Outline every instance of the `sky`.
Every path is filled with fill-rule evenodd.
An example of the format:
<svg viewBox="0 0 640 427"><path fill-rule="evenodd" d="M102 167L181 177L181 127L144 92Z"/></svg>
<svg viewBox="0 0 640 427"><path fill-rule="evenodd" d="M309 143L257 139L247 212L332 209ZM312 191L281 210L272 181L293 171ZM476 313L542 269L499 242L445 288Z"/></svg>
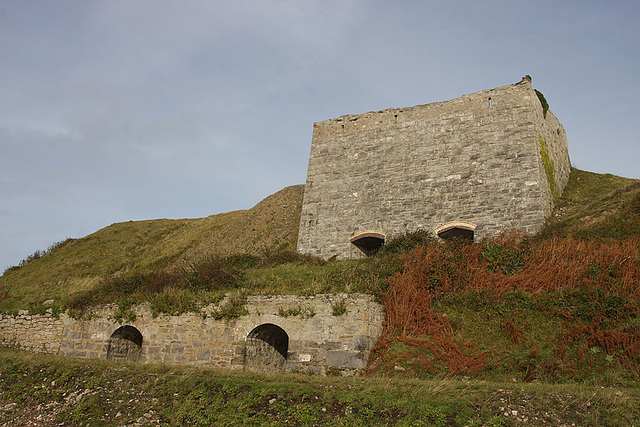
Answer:
<svg viewBox="0 0 640 427"><path fill-rule="evenodd" d="M640 179L640 3L636 0L524 0L447 1L373 0L0 0L0 273L31 254L69 237L80 238L115 222L161 218L196 218L250 207L284 187L305 182L314 122L345 115L445 101L465 94L515 83L528 73L567 131L572 166L585 170Z"/></svg>

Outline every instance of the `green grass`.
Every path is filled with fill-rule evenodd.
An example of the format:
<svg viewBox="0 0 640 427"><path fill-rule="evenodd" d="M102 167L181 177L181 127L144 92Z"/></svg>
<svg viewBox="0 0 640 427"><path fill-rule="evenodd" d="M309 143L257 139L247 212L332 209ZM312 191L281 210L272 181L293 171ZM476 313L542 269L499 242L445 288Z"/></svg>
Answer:
<svg viewBox="0 0 640 427"><path fill-rule="evenodd" d="M125 305L155 299L158 310L197 311L201 303L218 300L223 293L240 288L251 294L310 294L340 292L363 292L381 296L387 288L386 278L402 267L395 259L410 247L428 241L428 236L417 233L386 245L380 256L358 261L323 262L294 255L303 191L302 186L292 186L267 198L250 210L232 212L199 219L138 221L114 224L81 239L71 239L27 258L22 265L8 269L0 279L0 312L10 313L27 308L35 312L43 311L42 302L53 298L55 310L61 310L93 293L93 303L117 301L119 295L104 292L110 282L163 272L175 276L214 257L225 259L226 267L240 273L236 284L231 287L218 285L192 292L178 291L175 286L166 286L166 294L145 293L121 302ZM583 238L623 238L629 235L640 235L640 181L572 169L570 180L553 215L539 236L544 238L553 234L577 236ZM487 256L502 257L510 255L488 252Z"/></svg>
<svg viewBox="0 0 640 427"><path fill-rule="evenodd" d="M640 180L629 179L607 174L597 174L572 168L569 182L566 186L552 217L547 221L547 225L541 234L542 238L553 233L565 236L571 235L581 238L615 239L624 238L630 235L640 235Z"/></svg>
<svg viewBox="0 0 640 427"><path fill-rule="evenodd" d="M104 281L119 277L167 271L179 271L193 263L198 263L214 255L221 256L243 253L254 255L264 255L268 251L293 252L296 244L303 190L303 186L293 186L284 189L262 201L252 209L221 214L199 219L136 221L114 224L83 238L71 240L20 266L9 268L0 279L0 311L8 312L29 307L34 307L49 299L54 299L57 305L63 305L71 299L82 293L98 289Z"/></svg>
<svg viewBox="0 0 640 427"><path fill-rule="evenodd" d="M462 349L472 346L475 353L490 352L486 370L443 377L443 372L426 369L418 361L432 357L425 349L394 342L382 360L389 368L365 378L315 378L297 375L274 376L190 368L110 364L97 361L77 361L0 349L0 423L25 424L28 417L51 417L51 424L125 425L145 416L172 425L186 424L199 425L451 425L488 426L531 425L640 425L637 354L626 358L589 343L587 334L568 345L566 358L556 355L557 341L572 328L600 323L601 329L636 334L640 329L636 302L621 300L612 293L569 288L538 293L513 291L498 299L481 291L454 292L434 298L432 310L449 320L454 343ZM122 317L132 316L131 304L147 301L155 313L180 313L200 310L203 305L220 302L226 293L234 295L213 317L231 318L242 314L244 296L260 294L311 294L361 291L383 299L391 284L390 277L406 269L407 253L416 246L433 244L427 233L414 233L386 244L377 256L360 260L326 261L294 254L303 188L298 186L282 190L251 209L201 219L144 221L115 224L82 239L66 241L34 256L0 277L0 312L29 308L34 314L49 308L41 302L54 298L54 312L73 307L78 314L98 303L117 302ZM526 245L513 247L485 241L479 255L488 273L514 277L526 264L528 252L553 235L604 240L640 236L640 181L573 169L567 186L544 230ZM618 281L615 270L594 265L590 277L605 283ZM284 315L301 315L304 307L281 307ZM444 269L458 268L466 262L453 259ZM341 315L344 309L336 304L334 315Z"/></svg>
<svg viewBox="0 0 640 427"><path fill-rule="evenodd" d="M0 423L24 425L33 420L48 425L125 425L141 420L168 425L245 425L352 426L387 425L410 426L453 426L574 425L640 426L640 389L632 384L604 387L585 384L556 384L473 381L464 378L396 379L361 377L322 377L297 374L275 375L169 366L124 364L99 361L84 361L27 353L0 347Z"/></svg>
<svg viewBox="0 0 640 427"><path fill-rule="evenodd" d="M471 342L476 353L490 351L487 367L472 377L485 380L502 381L561 383L571 381L581 381L594 385L609 386L632 384L640 379L639 358L635 357L632 362L621 362L616 352L609 354L602 348L594 344L588 344L589 338L585 336L569 344L566 357L560 358L557 353L558 343L570 328L587 327L594 322L608 322L608 327L620 331L631 331L638 326L637 316L623 313L626 301L620 301L616 296L582 290L546 292L535 294L520 291L510 292L499 304L492 298L477 292L456 293L441 296L434 305L434 310L448 318L455 332L455 341L462 346ZM521 331L520 339L514 338L504 328L508 321ZM578 358L577 353L589 349Z"/></svg>

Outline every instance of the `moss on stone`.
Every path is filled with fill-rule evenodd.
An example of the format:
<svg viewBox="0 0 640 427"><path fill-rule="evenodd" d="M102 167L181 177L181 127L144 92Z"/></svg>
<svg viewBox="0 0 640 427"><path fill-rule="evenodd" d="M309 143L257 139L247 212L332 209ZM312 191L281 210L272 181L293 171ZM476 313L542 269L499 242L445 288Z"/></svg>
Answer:
<svg viewBox="0 0 640 427"><path fill-rule="evenodd" d="M541 103L543 110L543 117L547 118L546 117L547 112L549 109L549 105L547 101L542 93L536 89L534 89L535 92L538 98Z"/></svg>
<svg viewBox="0 0 640 427"><path fill-rule="evenodd" d="M559 196L557 191L555 179L555 173L554 164L549 154L547 143L540 134L538 137L540 148L540 153L549 186L553 197L554 203L557 202Z"/></svg>

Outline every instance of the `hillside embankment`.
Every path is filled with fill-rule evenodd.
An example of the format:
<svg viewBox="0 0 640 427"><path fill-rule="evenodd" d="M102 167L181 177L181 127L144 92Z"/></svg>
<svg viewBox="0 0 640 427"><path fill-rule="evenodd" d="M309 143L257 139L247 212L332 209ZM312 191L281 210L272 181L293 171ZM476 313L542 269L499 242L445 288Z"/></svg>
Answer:
<svg viewBox="0 0 640 427"><path fill-rule="evenodd" d="M509 234L475 244L434 242L426 233L415 233L386 244L378 255L361 260L326 261L294 254L302 187L290 187L266 199L253 209L200 220L168 220L115 224L85 238L70 240L7 270L0 280L0 310L8 314L19 309L70 311L81 317L90 307L108 302L118 303L124 317L133 303L148 302L159 313L197 312L205 304L219 300L223 295L353 292L371 293L386 306L387 323L364 378L344 380L253 376L232 378L245 385L227 392L229 374L211 374L207 371L115 365L105 365L26 356L9 349L2 354L1 421L34 419L27 413L42 414L52 408L67 408L51 417L51 424L86 418L93 407L119 402L100 424L115 425L146 422L140 417L172 423L202 423L233 416L225 412L211 413L206 408L239 405L233 414L247 424L259 424L267 413L274 423L352 425L359 424L443 425L639 425L640 417L637 407L640 372L640 181L574 170L564 194L543 232L536 236ZM123 373L122 388L132 396L110 395L114 378ZM165 411L171 397L172 392L179 408L185 408L179 420ZM88 365L83 381L91 383L91 377L102 378L97 386L67 379ZM226 248L224 235L242 230L247 233ZM195 394L173 391L172 387L193 390ZM420 396L411 391L412 386L424 391ZM289 382L304 382L300 389ZM324 393L311 393L306 386ZM211 418L194 418L199 413ZM101 377L101 370L113 377Z"/></svg>

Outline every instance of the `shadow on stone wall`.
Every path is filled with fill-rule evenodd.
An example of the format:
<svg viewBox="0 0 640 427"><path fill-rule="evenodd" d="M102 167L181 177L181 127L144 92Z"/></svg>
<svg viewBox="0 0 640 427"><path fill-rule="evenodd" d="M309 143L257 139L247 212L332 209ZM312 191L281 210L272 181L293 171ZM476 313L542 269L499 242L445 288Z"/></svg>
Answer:
<svg viewBox="0 0 640 427"><path fill-rule="evenodd" d="M114 331L110 338L107 350L107 360L114 360L135 362L139 360L142 346L143 337L139 330L134 327L126 325L119 328Z"/></svg>
<svg viewBox="0 0 640 427"><path fill-rule="evenodd" d="M276 325L272 324L263 324L253 329L248 335L246 343L244 358L244 366L245 370L261 372L283 372L285 371L289 340L288 334L283 329Z"/></svg>

